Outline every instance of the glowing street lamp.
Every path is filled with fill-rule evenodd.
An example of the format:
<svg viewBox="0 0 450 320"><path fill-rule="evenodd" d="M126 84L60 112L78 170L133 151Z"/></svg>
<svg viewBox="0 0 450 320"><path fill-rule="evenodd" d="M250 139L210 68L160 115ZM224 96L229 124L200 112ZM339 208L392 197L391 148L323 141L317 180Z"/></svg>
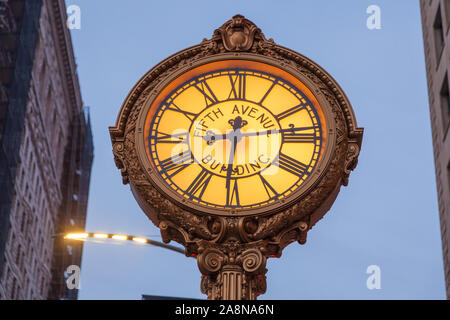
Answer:
<svg viewBox="0 0 450 320"><path fill-rule="evenodd" d="M79 240L83 241L90 238L97 239L111 239L121 241L131 241L142 244L147 244L157 246L184 254L185 254L185 250L182 249L175 246L170 245L142 237L130 235L117 234L97 233L82 233L78 232L76 233L58 234L64 236L64 239L71 240Z"/></svg>

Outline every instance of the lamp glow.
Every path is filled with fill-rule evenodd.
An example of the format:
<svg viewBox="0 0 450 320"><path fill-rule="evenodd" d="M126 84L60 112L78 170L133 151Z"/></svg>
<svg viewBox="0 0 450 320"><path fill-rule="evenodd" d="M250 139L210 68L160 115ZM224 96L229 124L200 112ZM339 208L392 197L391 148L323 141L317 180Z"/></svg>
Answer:
<svg viewBox="0 0 450 320"><path fill-rule="evenodd" d="M133 237L133 238L132 240L136 242L143 243L147 243L147 239L138 237Z"/></svg>
<svg viewBox="0 0 450 320"><path fill-rule="evenodd" d="M84 239L88 237L88 233L70 233L65 236L66 239Z"/></svg>
<svg viewBox="0 0 450 320"><path fill-rule="evenodd" d="M108 234L96 233L92 236L95 238L99 238L103 239L108 238Z"/></svg>
<svg viewBox="0 0 450 320"><path fill-rule="evenodd" d="M127 240L127 236L123 235L114 235L113 234L112 239L119 240Z"/></svg>

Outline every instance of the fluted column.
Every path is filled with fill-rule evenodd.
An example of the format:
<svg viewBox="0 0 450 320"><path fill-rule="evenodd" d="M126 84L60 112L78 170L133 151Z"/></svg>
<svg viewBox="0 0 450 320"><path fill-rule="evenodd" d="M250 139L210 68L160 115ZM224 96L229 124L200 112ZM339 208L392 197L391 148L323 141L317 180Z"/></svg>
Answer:
<svg viewBox="0 0 450 320"><path fill-rule="evenodd" d="M266 263L266 259L259 250L255 249L245 250L235 258L227 256L219 250L215 249L206 249L198 258L199 269L203 273L201 285L201 291L208 296L208 300L256 300L258 295L265 293L266 289L266 279L265 274L267 270L265 267Z"/></svg>

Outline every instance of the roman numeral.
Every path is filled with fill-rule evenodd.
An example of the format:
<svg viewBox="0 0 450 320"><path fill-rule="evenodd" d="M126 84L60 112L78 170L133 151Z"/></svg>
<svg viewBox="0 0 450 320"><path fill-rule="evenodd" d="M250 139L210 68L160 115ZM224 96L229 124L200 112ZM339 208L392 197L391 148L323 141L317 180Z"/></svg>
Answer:
<svg viewBox="0 0 450 320"><path fill-rule="evenodd" d="M238 183L237 179L232 179L234 180L230 180L230 183L227 189L227 193L226 206L239 206L240 204L239 198ZM234 200L235 204L233 204L233 202ZM233 185L232 187L230 186Z"/></svg>
<svg viewBox="0 0 450 320"><path fill-rule="evenodd" d="M306 106L303 105L302 104L295 106L281 113L276 116L277 120L279 120L279 121L295 113L300 111L306 107Z"/></svg>
<svg viewBox="0 0 450 320"><path fill-rule="evenodd" d="M190 133L186 132L171 135L157 131L156 136L152 136L149 138L155 139L155 143L187 143L188 134Z"/></svg>
<svg viewBox="0 0 450 320"><path fill-rule="evenodd" d="M278 80L275 80L266 92L260 101L259 103L261 106L263 102L272 90L276 84L277 84Z"/></svg>
<svg viewBox="0 0 450 320"><path fill-rule="evenodd" d="M296 175L300 177L305 173L308 167L308 166L299 161L296 160L292 158L281 153L280 153L277 160L273 163L276 165L280 168L292 174Z"/></svg>
<svg viewBox="0 0 450 320"><path fill-rule="evenodd" d="M229 75L229 79L231 84L231 90L229 95L228 98L229 99L233 96L234 99L238 99L245 100L246 82L246 75L244 74L236 74L234 81L232 75Z"/></svg>
<svg viewBox="0 0 450 320"><path fill-rule="evenodd" d="M283 142L290 143L314 143L315 141L315 135L314 133L310 133L290 132L284 132L283 135Z"/></svg>
<svg viewBox="0 0 450 320"><path fill-rule="evenodd" d="M191 112L185 111L180 108L172 102L170 106L167 107L167 110L170 110L181 113L182 114L187 117L190 121L193 121L197 115L197 114Z"/></svg>
<svg viewBox="0 0 450 320"><path fill-rule="evenodd" d="M209 86L206 81L201 81L194 85L194 87L201 93L202 93L205 99L206 106L218 102L218 100Z"/></svg>
<svg viewBox="0 0 450 320"><path fill-rule="evenodd" d="M275 190L267 181L262 175L260 172L259 174L258 174L262 182L267 194L269 198L269 199L278 197L278 193Z"/></svg>
<svg viewBox="0 0 450 320"><path fill-rule="evenodd" d="M208 170L203 169L202 170L193 181L187 189L186 192L190 197L191 200L194 196L200 199L203 195L212 177L212 174L207 171Z"/></svg>
<svg viewBox="0 0 450 320"><path fill-rule="evenodd" d="M160 162L161 169L161 173L162 172L166 173L171 177L175 175L193 163L193 158L191 153L189 152L182 152L182 153L164 160Z"/></svg>

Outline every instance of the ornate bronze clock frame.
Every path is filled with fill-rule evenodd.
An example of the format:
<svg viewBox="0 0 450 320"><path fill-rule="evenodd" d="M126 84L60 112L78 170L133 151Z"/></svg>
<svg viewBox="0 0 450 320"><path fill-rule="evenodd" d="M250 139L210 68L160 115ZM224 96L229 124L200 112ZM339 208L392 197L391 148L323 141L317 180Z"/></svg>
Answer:
<svg viewBox="0 0 450 320"><path fill-rule="evenodd" d="M307 233L331 207L342 185L347 185L350 172L356 167L364 129L358 128L350 102L335 80L317 64L296 52L278 45L271 39L267 40L259 28L241 15L236 15L213 33L213 38L181 51L162 61L143 76L130 92L122 106L115 126L110 128L115 163L121 171L124 185L129 183L134 196L145 213L160 230L164 242L177 241L185 247L186 256L196 257L202 274L201 291L208 295L208 299L254 299L266 291L266 259L280 256L284 247L295 241L305 244ZM281 146L265 163L259 155L250 166L242 166L242 183L238 178L239 166L232 167L239 139L249 139L251 135L276 139L289 144L290 152L310 153L307 165L286 155ZM229 163L215 170L205 166L212 158L199 158L191 173L188 169L196 155L185 157L186 147L175 158L159 159L166 145L189 146L196 139L207 148L222 139L235 149ZM278 98L288 100L287 91L301 101L300 105L275 114L273 108L262 103L275 84L284 90L285 97ZM272 164L298 178L294 184L284 187L286 192L280 193L260 174ZM159 134L158 127L163 121L170 127L176 117L164 116L171 112L199 124L200 137L193 127L178 135ZM178 106L173 100L183 94L188 96L200 92L205 101L205 111L195 113ZM247 101L239 90L246 84L243 79L254 82L255 89L262 87L264 82L268 84L260 104ZM248 187L239 200L238 186L254 186L257 179L267 193L267 200L254 202ZM221 77L218 81L229 79L231 91L227 99L218 99L214 94L223 85L217 85L213 91L208 85L214 77ZM227 194L204 202L206 186L214 179L216 186L226 185ZM205 119L217 120L220 116L231 133L219 134L206 130ZM301 111L305 114L310 127L304 127L282 120ZM259 133L241 133L240 129L250 121L263 127ZM241 111L253 109L254 117L240 117L238 103L245 101ZM183 171L184 177L175 182L171 178ZM219 114L215 119L208 110ZM185 182L191 174L193 182ZM257 118L258 111L264 112Z"/></svg>

